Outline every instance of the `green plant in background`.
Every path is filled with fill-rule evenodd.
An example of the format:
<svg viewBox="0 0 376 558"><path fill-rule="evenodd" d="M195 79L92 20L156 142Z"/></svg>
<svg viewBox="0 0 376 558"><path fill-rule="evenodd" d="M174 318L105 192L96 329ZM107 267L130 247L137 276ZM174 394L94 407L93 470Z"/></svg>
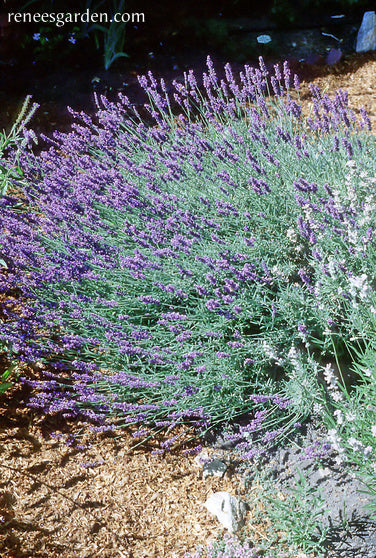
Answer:
<svg viewBox="0 0 376 558"><path fill-rule="evenodd" d="M262 510L271 520L271 530L269 543L288 544L291 550L294 549L309 553L314 552L316 556L322 556L325 549L324 547L329 528L323 524L323 517L325 513L326 505L325 499L318 489L310 487L307 480L300 471L295 481L295 488L291 488L286 494L278 493L272 485L265 485L259 499L266 503Z"/></svg>
<svg viewBox="0 0 376 558"><path fill-rule="evenodd" d="M31 48L32 50L34 59L39 62L44 62L52 60L55 62L61 60L66 57L69 52L72 52L77 41L80 37L80 28L76 26L68 32L61 30L58 33L56 26L44 26L39 28L39 31L31 35L26 35L23 41L23 48L27 49Z"/></svg>
<svg viewBox="0 0 376 558"><path fill-rule="evenodd" d="M53 25L40 27L36 32L30 35L26 35L23 41L23 48L32 49L35 59L40 62L60 60L76 49L80 40L92 35L97 49L102 49L102 42L99 35L103 34L103 53L105 70L108 70L115 60L121 57L129 57L124 51L126 22L114 21L114 15L124 13L125 0L114 0L110 9L105 0L100 0L96 2L92 0L86 0L77 11L84 13L88 11L92 14L101 11L108 16L107 24L90 23L90 21L82 21L80 26L68 27L57 27ZM71 13L76 10L72 7L70 9L66 7L60 8L52 3L44 8L46 12L50 11L52 6L55 12ZM31 0L20 9L24 11L30 10L30 5L37 4L37 0ZM37 7L42 12L42 7Z"/></svg>
<svg viewBox="0 0 376 558"><path fill-rule="evenodd" d="M3 196L7 194L11 179L22 177L22 172L18 163L19 159L19 155L21 151L30 140L36 141L36 137L34 133L26 131L25 127L30 121L39 105L35 103L30 107L31 95L27 95L15 122L8 133L4 130L0 134L0 195ZM3 158L6 152L14 148L14 154L11 165L4 165Z"/></svg>
<svg viewBox="0 0 376 558"><path fill-rule="evenodd" d="M17 363L12 363L0 376L0 395L4 393L6 390L12 386L14 382L9 380L13 377L13 379L17 379L18 376L17 371Z"/></svg>
<svg viewBox="0 0 376 558"><path fill-rule="evenodd" d="M52 60L55 62L63 60L73 49L81 35L80 27L76 26L75 27L69 26L68 31L66 25L62 26L52 24L38 27L36 32L24 33L21 45L24 50L32 52L33 56L33 62L37 61L43 63L49 62ZM57 14L72 12L73 10L66 6L62 6L53 0L48 1L34 0L30 0L21 6L19 11L27 13L35 11L39 13L48 13L53 12Z"/></svg>
<svg viewBox="0 0 376 558"><path fill-rule="evenodd" d="M125 36L125 31L126 23L122 22L116 22L113 18L114 13L122 13L124 10L125 0L119 0L121 1L113 0L113 6L111 20L108 26L96 24L92 25L88 31L99 31L104 33L104 67L107 71L113 63L120 57L129 57L129 55L124 52ZM97 48L99 47L98 37L95 37Z"/></svg>

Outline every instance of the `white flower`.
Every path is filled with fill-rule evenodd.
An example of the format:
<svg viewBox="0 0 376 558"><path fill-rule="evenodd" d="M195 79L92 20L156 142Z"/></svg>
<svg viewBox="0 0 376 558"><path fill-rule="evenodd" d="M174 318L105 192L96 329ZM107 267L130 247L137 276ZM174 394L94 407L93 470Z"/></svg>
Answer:
<svg viewBox="0 0 376 558"><path fill-rule="evenodd" d="M323 405L316 402L313 405L313 413L317 415L322 415L324 409Z"/></svg>
<svg viewBox="0 0 376 558"><path fill-rule="evenodd" d="M362 442L361 442L353 437L350 437L347 441L349 445L355 453L356 452L362 450L363 450L364 446L363 446Z"/></svg>
<svg viewBox="0 0 376 558"><path fill-rule="evenodd" d="M366 459L368 459L373 453L373 448L371 446L367 446L363 451L363 454Z"/></svg>
<svg viewBox="0 0 376 558"><path fill-rule="evenodd" d="M331 444L333 449L339 454L340 454L344 453L345 449L340 445L341 440L343 440L339 436L336 430L337 429L332 429L328 431L328 440Z"/></svg>
<svg viewBox="0 0 376 558"><path fill-rule="evenodd" d="M352 230L348 230L348 239L351 244L356 245L358 241L358 236L357 231Z"/></svg>
<svg viewBox="0 0 376 558"><path fill-rule="evenodd" d="M335 445L339 445L342 439L338 434L337 430L335 429L330 429L328 432L328 441Z"/></svg>
<svg viewBox="0 0 376 558"><path fill-rule="evenodd" d="M336 409L338 410L334 411L334 415L336 418L337 423L338 425L342 425L344 423L344 419L342 411L340 409Z"/></svg>
<svg viewBox="0 0 376 558"><path fill-rule="evenodd" d="M351 422L355 420L356 416L357 415L351 412L350 412L346 414L346 420L349 422Z"/></svg>
<svg viewBox="0 0 376 558"><path fill-rule="evenodd" d="M350 287L350 291L352 295L356 295L356 289L358 289L359 293L359 297L363 300L369 295L372 289L371 288L367 283L367 275L363 273L361 276L357 277L350 277L349 279Z"/></svg>
<svg viewBox="0 0 376 558"><path fill-rule="evenodd" d="M265 355L271 359L275 359L274 360L278 357L277 356L273 348L264 340L263 343L263 347Z"/></svg>
<svg viewBox="0 0 376 558"><path fill-rule="evenodd" d="M283 276L283 274L275 264L272 268L273 275Z"/></svg>
<svg viewBox="0 0 376 558"><path fill-rule="evenodd" d="M334 370L329 362L325 367L323 374L326 382L330 389L331 388L335 388L337 381L337 377L333 374Z"/></svg>
<svg viewBox="0 0 376 558"><path fill-rule="evenodd" d="M331 393L331 396L334 401L337 402L341 401L343 398L342 394L339 391L335 391Z"/></svg>
<svg viewBox="0 0 376 558"><path fill-rule="evenodd" d="M372 425L371 427L371 431L373 436L376 437L376 425Z"/></svg>

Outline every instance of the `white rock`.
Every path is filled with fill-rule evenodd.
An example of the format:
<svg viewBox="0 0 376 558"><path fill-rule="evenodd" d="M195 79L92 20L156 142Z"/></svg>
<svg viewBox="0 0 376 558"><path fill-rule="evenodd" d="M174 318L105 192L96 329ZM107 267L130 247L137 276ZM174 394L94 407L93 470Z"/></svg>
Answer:
<svg viewBox="0 0 376 558"><path fill-rule="evenodd" d="M373 50L376 50L376 15L375 11L369 11L364 13L362 23L358 33L356 45L356 52L365 52Z"/></svg>
<svg viewBox="0 0 376 558"><path fill-rule="evenodd" d="M331 470L327 467L325 468L320 468L319 467L318 472L321 478L326 478L331 476L332 474Z"/></svg>
<svg viewBox="0 0 376 558"><path fill-rule="evenodd" d="M201 451L194 459L194 461L195 465L199 467L203 467L206 462L210 461L210 458L207 452L205 451Z"/></svg>
<svg viewBox="0 0 376 558"><path fill-rule="evenodd" d="M216 516L221 524L232 533L236 532L238 530L244 525L246 512L247 508L245 503L234 496L226 492L218 492L211 495L207 500L204 505L209 512Z"/></svg>
<svg viewBox="0 0 376 558"><path fill-rule="evenodd" d="M214 459L214 460L204 463L203 468L203 479L204 479L210 476L215 476L222 477L227 469L227 465L218 459Z"/></svg>

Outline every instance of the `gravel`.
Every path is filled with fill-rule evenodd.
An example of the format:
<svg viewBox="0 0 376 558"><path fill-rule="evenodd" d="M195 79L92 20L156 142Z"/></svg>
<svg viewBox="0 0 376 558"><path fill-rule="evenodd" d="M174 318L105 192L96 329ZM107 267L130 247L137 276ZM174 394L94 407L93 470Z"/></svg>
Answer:
<svg viewBox="0 0 376 558"><path fill-rule="evenodd" d="M226 440L223 432L215 433L208 441L209 445L219 452L221 458L232 462L237 473L241 474L245 487L251 487L253 479L258 478L277 491L291 496L299 481L300 474L306 479L306 500L303 504L308 507L314 495L320 494L324 502L322 521L323 526L328 528L325 546L327 550L325 556L332 558L376 558L376 521L372 519L370 510L366 508L375 498L364 492L367 487L357 478L355 467L338 460L338 454L327 444L325 449L318 458L313 451L300 449L324 445L327 439L327 431L318 421L314 420L301 429L300 434L282 447L269 450L257 458L254 463L234 460L234 443ZM236 426L229 431L236 432Z"/></svg>

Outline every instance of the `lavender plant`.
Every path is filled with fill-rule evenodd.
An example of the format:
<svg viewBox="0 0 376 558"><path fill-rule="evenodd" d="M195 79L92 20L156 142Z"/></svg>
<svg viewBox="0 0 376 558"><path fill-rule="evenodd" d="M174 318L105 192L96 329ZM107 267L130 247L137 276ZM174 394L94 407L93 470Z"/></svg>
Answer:
<svg viewBox="0 0 376 558"><path fill-rule="evenodd" d="M123 94L116 103L97 97L97 119L71 111L78 120L67 134L55 132L50 149L36 156L25 150L20 160L30 213L14 214L11 199L1 205L1 253L8 269L0 284L3 293L17 285L17 300L2 304L4 319L0 327L0 338L15 359L53 364L31 404L46 411L97 419L116 418L123 424L139 424L139 437L149 436L149 426L171 428L183 421L200 428L236 417L263 404L244 438L260 430L267 444L285 435L282 419L288 429L310 413L320 395L316 382L321 358L334 358L333 348L363 330L363 321L353 322L347 303L351 281L366 271L372 276L372 203L365 219L365 190L359 181L346 182L346 172L353 163L368 176L374 176L374 138L364 129L370 126L365 112L358 123L342 90L332 100L312 86L314 115L304 120L300 104L292 99L292 88L299 91L298 77L292 76L287 64L270 74L260 58L260 70L246 66L236 77L227 63L223 77L218 77L210 59L200 84L191 70L183 82L173 82L173 91L150 73L139 80L149 99L142 116ZM175 441L173 437L161 450L167 449Z"/></svg>
<svg viewBox="0 0 376 558"><path fill-rule="evenodd" d="M372 496L371 502L369 506L372 518L376 517L376 468L375 461L376 439L376 430L375 349L375 337L372 343L368 343L366 347L356 348L355 344L350 348L357 353L358 360L354 366L354 373L358 379L355 388L350 392L341 387L329 370L326 376L329 387L330 398L326 410L326 420L328 427L328 440L337 453L337 461L346 466L352 466L357 475L364 484L364 492ZM375 326L374 318L370 323Z"/></svg>
<svg viewBox="0 0 376 558"><path fill-rule="evenodd" d="M187 553L184 558L253 558L259 557L258 549L247 542L241 542L237 537L226 534L223 538L212 541L208 544L206 549L199 549L193 554Z"/></svg>
<svg viewBox="0 0 376 558"><path fill-rule="evenodd" d="M272 520L270 543L277 532L279 533L279 544L286 542L291 550L314 553L314 556L324 556L329 528L323 525L323 517L326 510L326 502L319 490L310 487L303 474L299 472L299 476L295 480L295 488L290 489L289 494L278 494L271 486L265 487L265 492L262 497L268 504L265 509L268 516Z"/></svg>
<svg viewBox="0 0 376 558"><path fill-rule="evenodd" d="M350 335L343 338L347 354L351 355L353 386L347 384L345 368L340 357L336 352L338 333L332 338L333 350L337 364L338 374L331 364L327 364L323 372L328 398L324 406L325 410L324 416L329 429L328 440L337 453L337 459L340 463L354 466L370 493L376 496L375 453L375 390L374 386L375 374L374 365L376 341L376 333L375 258L376 254L373 239L373 228L375 204L374 185L376 181L374 169L366 170L356 160L351 160L346 164L348 168L345 179L346 190L343 194L342 200L337 194L337 204L347 205L353 214L360 215L356 227L354 222L347 224L349 245L347 259L343 253L340 263L333 256L327 260L329 264L321 280L323 288L343 300L343 318L347 323L346 327ZM376 508L374 499L371 508L373 515Z"/></svg>
<svg viewBox="0 0 376 558"><path fill-rule="evenodd" d="M3 196L7 194L11 179L18 175L22 174L18 162L18 155L23 147L32 140L36 141L36 137L32 131L26 132L26 127L32 118L39 105L35 103L30 107L31 96L28 95L25 100L17 117L9 132L3 131L0 135L0 195ZM4 160L5 155L13 148L13 155L10 166L8 161Z"/></svg>

